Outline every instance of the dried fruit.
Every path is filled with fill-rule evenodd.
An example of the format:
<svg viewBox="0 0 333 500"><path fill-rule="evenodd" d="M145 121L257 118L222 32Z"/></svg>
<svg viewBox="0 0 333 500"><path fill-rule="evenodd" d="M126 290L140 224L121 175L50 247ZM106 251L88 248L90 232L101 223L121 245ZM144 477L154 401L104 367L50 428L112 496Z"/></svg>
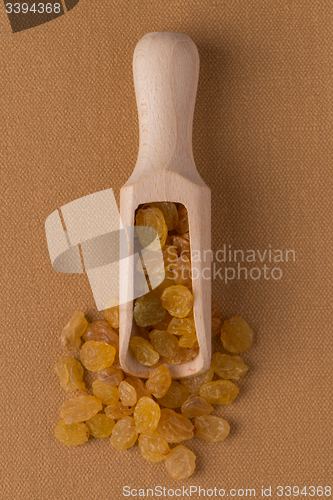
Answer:
<svg viewBox="0 0 333 500"><path fill-rule="evenodd" d="M61 417L66 424L71 424L81 422L87 420L103 409L101 400L94 396L81 395L64 402L59 411Z"/></svg>
<svg viewBox="0 0 333 500"><path fill-rule="evenodd" d="M189 391L185 386L174 380L173 380L166 394L162 398L158 398L157 397L159 404L167 408L176 408L180 407L185 402L189 395Z"/></svg>
<svg viewBox="0 0 333 500"><path fill-rule="evenodd" d="M161 321L152 326L152 329L155 329L164 331L168 329L168 326L173 318L167 311L165 317L162 321ZM170 332L168 333L172 333L174 332Z"/></svg>
<svg viewBox="0 0 333 500"><path fill-rule="evenodd" d="M197 344L197 338L196 333L186 333L179 338L179 346L185 348L190 348Z"/></svg>
<svg viewBox="0 0 333 500"><path fill-rule="evenodd" d="M220 335L221 330L222 326L222 321L218 318L212 318L211 323L211 327L212 337L216 337L216 336Z"/></svg>
<svg viewBox="0 0 333 500"><path fill-rule="evenodd" d="M125 407L120 401L116 403L116 404L108 406L104 409L105 413L110 419L114 419L117 420L122 418L123 417L128 416L133 414L134 408L135 407Z"/></svg>
<svg viewBox="0 0 333 500"><path fill-rule="evenodd" d="M84 370L80 362L74 358L70 357L65 357L60 359L56 365L55 370L59 378L60 384L63 389L67 391L80 392L85 392L86 390L85 384L82 380L84 374Z"/></svg>
<svg viewBox="0 0 333 500"><path fill-rule="evenodd" d="M253 343L253 339L254 335L252 328L250 326L245 320L238 316L234 316L224 322L222 327L221 334L221 340L225 349L232 353L239 353L247 351L251 347Z"/></svg>
<svg viewBox="0 0 333 500"><path fill-rule="evenodd" d="M106 342L111 345L116 349L116 352L119 352L119 337L110 326L107 321L100 320L89 324L82 338L86 341L102 341Z"/></svg>
<svg viewBox="0 0 333 500"><path fill-rule="evenodd" d="M148 397L152 398L150 393L145 386L145 385L142 380L138 377L133 376L129 376L124 380L127 382L135 389L137 396L137 400L138 400L143 397Z"/></svg>
<svg viewBox="0 0 333 500"><path fill-rule="evenodd" d="M195 469L195 462L196 458L193 452L188 449L182 445L178 445L173 449L171 451L167 457L164 462L167 471L172 478L176 480L186 479L192 475Z"/></svg>
<svg viewBox="0 0 333 500"><path fill-rule="evenodd" d="M103 341L88 341L83 345L81 349L80 354L81 361L85 368L93 372L100 371L112 365L114 361L116 353L116 349L114 347Z"/></svg>
<svg viewBox="0 0 333 500"><path fill-rule="evenodd" d="M153 293L160 299L161 296L165 289L175 284L173 272L169 270L166 270L164 280L158 286L153 289Z"/></svg>
<svg viewBox="0 0 333 500"><path fill-rule="evenodd" d="M248 366L244 363L240 356L232 356L218 352L215 352L212 358L212 365L216 374L222 379L229 379L238 380L244 376L248 370Z"/></svg>
<svg viewBox="0 0 333 500"><path fill-rule="evenodd" d="M175 318L174 316L170 322L167 329L168 333L173 334L178 336L182 336L188 334L194 334L196 333L194 321L193 317L191 318Z"/></svg>
<svg viewBox="0 0 333 500"><path fill-rule="evenodd" d="M72 350L79 348L81 344L81 337L84 333L88 325L88 323L85 317L83 312L75 311L69 322L66 324L61 333L61 342L63 347Z"/></svg>
<svg viewBox="0 0 333 500"><path fill-rule="evenodd" d="M163 364L158 367L154 371L149 377L146 383L146 387L150 393L157 398L160 398L164 396L168 390L170 386L172 381L171 377L170 372Z"/></svg>
<svg viewBox="0 0 333 500"><path fill-rule="evenodd" d="M175 228L177 232L181 234L186 233L189 231L188 215L186 207L183 205L179 205L178 210L178 223Z"/></svg>
<svg viewBox="0 0 333 500"><path fill-rule="evenodd" d="M111 386L99 380L95 380L92 384L93 394L101 400L103 404L108 405L113 405L117 403L119 399L119 392L117 386Z"/></svg>
<svg viewBox="0 0 333 500"><path fill-rule="evenodd" d="M152 345L148 341L143 338L139 336L135 336L130 339L129 346L138 361L142 364L146 366L153 366L158 362L160 357L158 353L154 350Z"/></svg>
<svg viewBox="0 0 333 500"><path fill-rule="evenodd" d="M100 413L94 416L85 422L89 430L91 435L96 438L106 438L110 436L115 425L115 421L104 414Z"/></svg>
<svg viewBox="0 0 333 500"><path fill-rule="evenodd" d="M176 263L178 257L177 252L177 248L173 245L164 245L162 249L164 264L166 270L169 270L169 266L175 264L175 261Z"/></svg>
<svg viewBox="0 0 333 500"><path fill-rule="evenodd" d="M143 457L147 460L155 462L159 462L165 459L167 455L171 452L167 441L163 437L162 438L156 430L151 433L144 433L140 434L138 442L141 453Z"/></svg>
<svg viewBox="0 0 333 500"><path fill-rule="evenodd" d="M136 300L133 313L135 321L138 326L144 327L155 324L164 319L166 312L164 308L163 308L159 299L155 294L151 292L140 297Z"/></svg>
<svg viewBox="0 0 333 500"><path fill-rule="evenodd" d="M166 331L155 330L150 331L149 337L152 345L154 349L158 352L160 356L172 357L176 356L179 350L178 340L175 336L171 334Z"/></svg>
<svg viewBox="0 0 333 500"><path fill-rule="evenodd" d="M181 285L174 285L165 289L161 296L161 303L164 308L173 316L180 318L184 318L191 310L193 306L193 295L185 286Z"/></svg>
<svg viewBox="0 0 333 500"><path fill-rule="evenodd" d="M210 404L221 404L226 405L231 404L233 400L238 396L239 390L235 384L228 380L219 380L207 383L206 383L201 386L199 394Z"/></svg>
<svg viewBox="0 0 333 500"><path fill-rule="evenodd" d="M174 364L176 365L185 363L190 361L196 357L199 350L195 347L193 347L188 349L186 348L180 348L180 349L176 356L172 358L164 357L161 358L163 364Z"/></svg>
<svg viewBox="0 0 333 500"><path fill-rule="evenodd" d="M137 395L136 391L132 385L125 381L122 381L119 386L119 396L121 401L124 406L133 406L136 404L137 400Z"/></svg>
<svg viewBox="0 0 333 500"><path fill-rule="evenodd" d="M170 237L172 245L176 247L177 254L179 257L182 256L186 256L190 259L190 245L189 240L184 237L186 235L182 235L184 236L175 235Z"/></svg>
<svg viewBox="0 0 333 500"><path fill-rule="evenodd" d="M167 226L163 215L162 211L155 207L147 205L145 205L137 211L136 218L136 228L139 239L142 246L151 250L157 250L165 244L168 232ZM154 233L145 228L151 228L156 231L160 241L157 244Z"/></svg>
<svg viewBox="0 0 333 500"><path fill-rule="evenodd" d="M178 212L177 208L175 204L171 202L156 202L148 204L159 209L163 214L165 222L167 226L168 231L169 231L173 230L176 226L178 222Z"/></svg>
<svg viewBox="0 0 333 500"><path fill-rule="evenodd" d="M189 258L185 255L181 255L174 264L169 264L169 269L173 272L175 284L179 285L183 285L190 289L191 289L192 285L191 268L191 264Z"/></svg>
<svg viewBox="0 0 333 500"><path fill-rule="evenodd" d="M208 415L203 415L195 418L195 427L196 431L195 435L197 437L210 442L219 442L224 440L228 436L230 431L230 427L227 421L222 418L216 416Z"/></svg>
<svg viewBox="0 0 333 500"><path fill-rule="evenodd" d="M55 431L55 436L58 441L67 446L75 446L83 444L88 441L89 435L89 428L82 422L71 424L65 424L64 420L60 420L57 425Z"/></svg>
<svg viewBox="0 0 333 500"><path fill-rule="evenodd" d="M106 319L113 329L114 328L119 328L119 305L112 307L105 310L104 311L104 315Z"/></svg>
<svg viewBox="0 0 333 500"><path fill-rule="evenodd" d="M127 416L122 418L116 423L114 427L110 438L111 444L116 450L121 451L128 449L134 445L138 437L138 433L136 429L134 420L131 416Z"/></svg>
<svg viewBox="0 0 333 500"><path fill-rule="evenodd" d="M179 443L185 440L190 439L194 436L194 426L190 420L185 416L174 411L174 410L166 408L161 409L161 415L157 430L162 437L166 439L170 443Z"/></svg>
<svg viewBox="0 0 333 500"><path fill-rule="evenodd" d="M201 374L195 376L185 377L180 380L181 384L182 384L188 389L191 394L198 395L200 390L200 387L205 383L210 382L213 378L214 374L214 370L212 366L207 370L207 371Z"/></svg>
<svg viewBox="0 0 333 500"><path fill-rule="evenodd" d="M118 386L123 379L124 375L122 370L113 366L109 366L111 367L106 368L103 370L97 372L97 375L98 379L108 385L113 386Z"/></svg>
<svg viewBox="0 0 333 500"><path fill-rule="evenodd" d="M160 417L160 413L161 413L159 405L149 397L142 397L138 402L134 410L134 417L136 428L139 433L146 432L151 432L157 429L158 424Z"/></svg>
<svg viewBox="0 0 333 500"><path fill-rule="evenodd" d="M185 401L181 407L181 411L184 416L191 418L197 417L203 415L208 415L214 411L214 407L211 405L204 399L200 396L194 395L190 395L188 399Z"/></svg>

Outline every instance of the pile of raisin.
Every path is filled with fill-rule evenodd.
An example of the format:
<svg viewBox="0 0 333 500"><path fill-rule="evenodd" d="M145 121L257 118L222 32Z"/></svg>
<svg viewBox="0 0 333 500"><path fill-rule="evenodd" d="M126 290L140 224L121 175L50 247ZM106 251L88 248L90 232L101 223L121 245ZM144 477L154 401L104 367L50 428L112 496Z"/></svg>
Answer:
<svg viewBox="0 0 333 500"><path fill-rule="evenodd" d="M189 478L195 470L196 455L183 445L183 441L196 437L211 442L221 442L229 435L230 427L225 419L212 415L215 405L229 405L238 396L239 390L235 382L246 374L248 367L238 354L249 349L253 342L253 331L246 321L236 315L221 324L219 307L212 301L213 335L220 333L224 349L232 354L214 352L209 370L199 375L173 381L167 367L161 363L146 380L126 374L121 368L119 362L119 338L117 333L119 326L119 306L105 310L105 319L89 323L82 312L76 312L61 333L61 341L64 348L71 351L77 350L79 360L68 355L57 362L56 370L62 389L80 394L64 402L59 411L61 419L55 429L55 437L66 446L75 446L86 443L90 436L97 438L109 438L111 447L120 452L134 446L137 442L143 458L153 462L163 461L167 471L174 480ZM170 321L168 329L154 329L147 342L147 349L140 350L140 346L134 346L139 358L154 365L153 360L161 355L167 359L181 358L180 349L189 349L172 342L166 342L162 339L176 330L187 346L187 338L196 334L188 317L181 318L174 316ZM84 381L85 369L89 372L94 380L88 390Z"/></svg>
<svg viewBox="0 0 333 500"><path fill-rule="evenodd" d="M197 339L193 311L193 304L190 251L189 227L187 210L184 205L170 202L148 203L138 208L135 219L137 233L142 247L151 250L150 254L146 254L146 258L150 259L148 273L144 262L142 268L148 277L147 282L150 292L138 298L135 302L133 314L136 324L139 328L140 334L132 337L129 346L139 362L145 366L156 367L162 364L180 364L188 362L197 356L199 347ZM163 259L163 264L162 268L159 260L154 258L154 250L162 249ZM156 239L151 238L151 229L155 230ZM165 278L161 281L157 279L159 275ZM155 280L158 286L151 286Z"/></svg>

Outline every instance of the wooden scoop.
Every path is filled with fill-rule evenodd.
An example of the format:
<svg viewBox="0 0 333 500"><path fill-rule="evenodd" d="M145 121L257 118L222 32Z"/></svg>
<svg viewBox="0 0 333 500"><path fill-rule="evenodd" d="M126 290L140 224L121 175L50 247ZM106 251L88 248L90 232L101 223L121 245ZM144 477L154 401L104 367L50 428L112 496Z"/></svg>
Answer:
<svg viewBox="0 0 333 500"><path fill-rule="evenodd" d="M138 159L133 173L120 192L120 213L123 226L133 226L135 222L135 212L138 206L145 203L165 201L183 203L188 211L194 304L193 311L200 353L193 360L181 365L167 365L173 378L187 377L209 369L211 357L211 192L201 178L194 163L192 148L192 129L199 70L199 56L195 43L186 35L174 32L157 32L145 35L138 43L135 49L133 62L134 80L139 119L140 137ZM129 347L130 336L140 335L140 330L136 325L133 318L133 301L120 304L120 360L123 370L130 374L146 378L155 369L139 364ZM120 303L133 287L133 267L127 258L120 262Z"/></svg>

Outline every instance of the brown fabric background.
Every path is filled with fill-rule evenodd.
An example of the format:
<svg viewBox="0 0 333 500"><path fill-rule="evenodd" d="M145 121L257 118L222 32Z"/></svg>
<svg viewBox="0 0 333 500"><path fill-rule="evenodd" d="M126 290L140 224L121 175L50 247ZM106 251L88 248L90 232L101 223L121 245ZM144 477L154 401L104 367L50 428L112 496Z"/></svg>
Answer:
<svg viewBox="0 0 333 500"><path fill-rule="evenodd" d="M119 200L119 190L134 168L138 145L138 129L131 63L135 44L147 32L162 30L181 31L191 36L199 48L201 67L194 127L194 154L200 174L212 190L212 221L214 250L230 244L236 249L295 249L297 262L281 263L282 280L236 280L226 285L218 278L213 283L213 292L221 307L225 318L236 312L246 318L256 331L256 344L243 357L252 368L242 382L240 395L231 407L220 407L216 413L229 419L233 432L223 444L208 444L195 438L187 444L197 455L197 472L182 484L204 487L256 488L259 499L261 486L295 485L302 486L330 484L332 468L332 336L331 332L332 210L332 115L333 7L330 2L293 0L202 1L92 1L82 0L69 14L34 29L12 34L3 5L0 10L1 66L1 307L1 390L0 497L5 500L58 499L122 499L122 487L176 487L161 465L144 462L137 447L122 453L113 450L107 440L91 440L84 446L73 449L64 448L52 437L60 405L68 396L59 387L53 365L63 354L59 341L59 332L74 310L82 308L90 319L98 318L86 276L57 274L50 265L43 222L54 209L83 196L112 186Z"/></svg>

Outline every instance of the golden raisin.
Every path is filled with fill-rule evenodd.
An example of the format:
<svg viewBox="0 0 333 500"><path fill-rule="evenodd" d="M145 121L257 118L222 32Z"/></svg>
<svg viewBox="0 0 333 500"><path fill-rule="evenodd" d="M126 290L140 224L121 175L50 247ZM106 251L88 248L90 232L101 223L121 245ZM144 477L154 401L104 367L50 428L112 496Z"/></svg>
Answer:
<svg viewBox="0 0 333 500"><path fill-rule="evenodd" d="M124 375L122 370L113 366L109 366L111 367L106 368L103 370L97 372L97 375L98 379L108 385L113 386L118 386L123 379Z"/></svg>
<svg viewBox="0 0 333 500"><path fill-rule="evenodd" d="M135 389L137 396L137 400L138 400L143 397L151 397L151 395L148 391L143 382L139 377L131 376L129 376L124 380L128 383Z"/></svg>
<svg viewBox="0 0 333 500"><path fill-rule="evenodd" d="M107 321L99 320L89 324L82 338L86 341L103 341L113 346L118 353L119 349L119 337L110 326Z"/></svg>
<svg viewBox="0 0 333 500"><path fill-rule="evenodd" d="M183 205L179 205L178 210L178 222L175 228L177 232L181 234L186 233L189 231L188 215L186 207Z"/></svg>
<svg viewBox="0 0 333 500"><path fill-rule="evenodd" d="M164 280L157 287L153 288L153 293L160 299L161 296L165 289L175 284L173 272L169 270L166 270Z"/></svg>
<svg viewBox="0 0 333 500"><path fill-rule="evenodd" d="M168 326L173 318L167 311L165 317L162 321L161 321L153 325L152 324L152 329L162 330L163 331L168 329ZM172 332L167 332L170 333L174 333Z"/></svg>
<svg viewBox="0 0 333 500"><path fill-rule="evenodd" d="M80 354L81 361L85 368L89 370L94 372L102 370L112 365L114 361L116 353L116 349L114 347L103 341L88 341L83 345L81 349Z"/></svg>
<svg viewBox="0 0 333 500"><path fill-rule="evenodd" d="M182 445L179 445L173 448L167 457L164 462L166 469L169 474L174 480L178 480L185 479L191 476L195 469L195 462L196 458L193 452L188 449Z"/></svg>
<svg viewBox="0 0 333 500"><path fill-rule="evenodd" d="M214 368L215 373L222 379L229 379L238 380L244 376L248 370L248 366L244 363L240 356L232 356L218 352L215 352L212 358L212 364Z"/></svg>
<svg viewBox="0 0 333 500"><path fill-rule="evenodd" d="M164 438L170 443L179 443L185 440L190 439L194 436L194 426L190 420L185 416L172 410L173 409L163 408L161 411L161 415L160 420L158 426L158 431L160 435Z"/></svg>
<svg viewBox="0 0 333 500"><path fill-rule="evenodd" d="M92 384L93 394L101 400L103 404L108 405L113 405L117 403L119 399L119 392L117 386L111 386L99 380L95 380Z"/></svg>
<svg viewBox="0 0 333 500"><path fill-rule="evenodd" d="M147 205L138 210L136 216L136 228L139 239L142 246L151 250L157 250L165 244L168 232L167 226L162 211L157 208ZM158 245L156 241L154 232L149 231L149 228L154 229L157 233L159 240Z"/></svg>
<svg viewBox="0 0 333 500"><path fill-rule="evenodd" d="M152 345L148 341L143 338L139 336L135 336L130 339L129 346L138 361L142 364L146 366L153 366L158 362L160 357L158 353L154 350Z"/></svg>
<svg viewBox="0 0 333 500"><path fill-rule="evenodd" d="M183 415L189 418L192 418L203 415L208 415L214 411L214 407L211 405L204 399L200 396L198 396L191 394L181 407L181 411Z"/></svg>
<svg viewBox="0 0 333 500"><path fill-rule="evenodd" d="M170 449L167 441L162 437L161 437L157 431L154 431L150 433L144 433L140 434L138 442L141 453L143 457L147 460L155 462L159 462L165 459L168 454L170 453Z"/></svg>
<svg viewBox="0 0 333 500"><path fill-rule="evenodd" d="M152 293L148 293L138 298L135 303L133 314L137 325L141 327L145 327L156 323L163 320L166 314L165 308L164 310L159 299L156 295Z"/></svg>
<svg viewBox="0 0 333 500"><path fill-rule="evenodd" d="M178 339L174 335L170 334L166 331L152 330L149 335L153 348L158 352L160 356L173 357L177 354L179 350Z"/></svg>
<svg viewBox="0 0 333 500"><path fill-rule="evenodd" d="M192 285L191 270L191 264L189 258L184 255L180 256L175 263L169 266L169 270L173 272L175 284L179 285L183 285L190 289L191 289Z"/></svg>
<svg viewBox="0 0 333 500"><path fill-rule="evenodd" d="M55 436L58 441L67 446L75 446L83 444L88 441L89 435L89 428L82 422L70 424L65 424L64 420L60 420L57 425L55 431Z"/></svg>
<svg viewBox="0 0 333 500"><path fill-rule="evenodd" d="M155 207L159 209L163 214L165 222L167 226L168 231L172 231L176 226L178 223L178 212L177 208L175 204L171 202L154 202L149 204L150 205Z"/></svg>
<svg viewBox="0 0 333 500"><path fill-rule="evenodd" d="M132 385L125 381L122 381L119 386L119 396L121 401L124 406L133 406L136 404L137 400L137 395L136 391Z"/></svg>
<svg viewBox="0 0 333 500"><path fill-rule="evenodd" d="M253 342L253 331L249 324L245 320L238 316L234 316L224 322L222 327L221 334L221 340L225 349L232 353L239 353L247 351L252 346Z"/></svg>
<svg viewBox="0 0 333 500"><path fill-rule="evenodd" d="M142 253L142 259L137 259L136 269L139 273L144 274L149 277L152 287L153 287L153 283L160 282L164 277L164 273L165 266L162 249L162 256L160 251L153 251L145 249Z"/></svg>
<svg viewBox="0 0 333 500"><path fill-rule="evenodd" d="M221 404L226 405L231 404L233 400L238 396L239 390L235 384L228 380L218 380L212 382L206 383L201 386L199 394L210 404Z"/></svg>
<svg viewBox="0 0 333 500"><path fill-rule="evenodd" d="M162 251L164 263L166 270L169 270L169 266L173 264L177 261L178 256L176 247L173 245L164 245L162 249Z"/></svg>
<svg viewBox="0 0 333 500"><path fill-rule="evenodd" d="M195 347L191 347L193 348L181 348L175 357L162 357L161 360L164 364L174 364L176 365L186 363L190 361L196 357L198 353L198 349Z"/></svg>
<svg viewBox="0 0 333 500"><path fill-rule="evenodd" d="M190 348L197 344L197 338L196 333L186 333L179 338L179 346L185 348Z"/></svg>
<svg viewBox="0 0 333 500"><path fill-rule="evenodd" d="M87 420L103 409L101 400L94 396L81 395L64 402L59 411L61 417L66 424L71 424L81 422Z"/></svg>
<svg viewBox="0 0 333 500"><path fill-rule="evenodd" d="M112 307L105 310L104 311L104 315L106 319L113 329L114 328L119 328L119 305Z"/></svg>
<svg viewBox="0 0 333 500"><path fill-rule="evenodd" d="M123 451L133 446L138 438L138 433L136 429L134 420L131 416L127 416L122 418L116 423L114 427L110 438L111 444L115 449L119 451Z"/></svg>
<svg viewBox="0 0 333 500"><path fill-rule="evenodd" d="M74 358L70 357L64 357L58 361L55 370L59 378L60 384L63 389L67 391L80 392L85 392L86 390L85 384L82 380L84 374L84 370L80 362Z"/></svg>
<svg viewBox="0 0 333 500"><path fill-rule="evenodd" d="M135 407L134 412L134 417L136 428L139 433L146 432L156 431L160 417L160 408L158 404L148 397L142 397L138 402Z"/></svg>
<svg viewBox="0 0 333 500"><path fill-rule="evenodd" d="M161 405L167 408L176 408L180 407L185 402L189 395L189 391L185 386L174 380L173 380L168 390L165 395L161 398L157 398L160 405Z"/></svg>
<svg viewBox="0 0 333 500"><path fill-rule="evenodd" d="M106 438L110 436L115 425L115 421L104 414L100 413L94 416L85 422L89 430L91 435L96 438Z"/></svg>
<svg viewBox="0 0 333 500"><path fill-rule="evenodd" d="M81 338L85 331L88 325L88 323L85 317L83 312L75 311L69 322L66 324L61 333L61 342L63 347L72 350L79 348L81 344Z"/></svg>
<svg viewBox="0 0 333 500"><path fill-rule="evenodd" d="M193 295L185 286L181 285L174 285L165 289L161 296L161 303L164 308L173 316L180 318L184 318L191 310L193 306Z"/></svg>
<svg viewBox="0 0 333 500"><path fill-rule="evenodd" d="M168 333L173 334L178 336L182 336L188 334L195 334L196 332L193 316L192 318L175 318L174 316L170 322L167 329Z"/></svg>
<svg viewBox="0 0 333 500"><path fill-rule="evenodd" d="M212 366L207 370L207 371L198 375L187 377L182 378L180 381L189 391L191 394L198 395L200 390L200 387L205 383L210 382L213 378L214 374L214 370Z"/></svg>
<svg viewBox="0 0 333 500"><path fill-rule="evenodd" d="M154 371L149 377L146 383L146 387L150 393L157 398L160 398L164 396L168 390L170 386L172 381L171 377L170 372L163 364L158 367Z"/></svg>
<svg viewBox="0 0 333 500"><path fill-rule="evenodd" d="M119 400L116 404L108 406L104 409L105 413L109 418L117 420L123 418L121 417L132 415L134 410L134 407L125 407Z"/></svg>
<svg viewBox="0 0 333 500"><path fill-rule="evenodd" d="M203 415L195 418L195 427L196 431L195 433L196 437L197 437L210 442L219 442L224 440L228 436L230 431L230 427L227 421L222 418L216 416L210 415Z"/></svg>
<svg viewBox="0 0 333 500"><path fill-rule="evenodd" d="M190 245L189 240L184 238L184 237L177 235L175 235L170 237L171 242L174 247L176 248L177 254L179 257L182 256L186 256L190 259Z"/></svg>

